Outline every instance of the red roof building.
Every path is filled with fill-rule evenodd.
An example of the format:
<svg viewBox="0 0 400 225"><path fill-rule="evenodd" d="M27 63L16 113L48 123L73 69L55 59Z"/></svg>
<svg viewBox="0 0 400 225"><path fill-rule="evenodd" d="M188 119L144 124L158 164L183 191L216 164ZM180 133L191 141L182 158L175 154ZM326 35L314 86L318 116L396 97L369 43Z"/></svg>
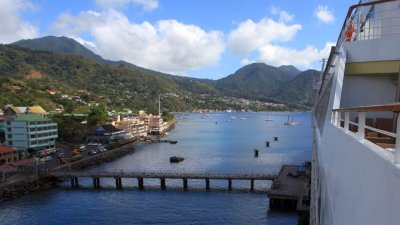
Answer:
<svg viewBox="0 0 400 225"><path fill-rule="evenodd" d="M18 160L18 152L16 148L13 148L4 146L0 146L0 164L12 162L14 162Z"/></svg>

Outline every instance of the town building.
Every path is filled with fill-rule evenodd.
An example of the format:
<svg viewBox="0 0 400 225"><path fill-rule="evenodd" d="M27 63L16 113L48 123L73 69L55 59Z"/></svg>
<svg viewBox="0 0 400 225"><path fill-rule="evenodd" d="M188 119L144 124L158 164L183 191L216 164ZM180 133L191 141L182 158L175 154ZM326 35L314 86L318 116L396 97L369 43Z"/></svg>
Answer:
<svg viewBox="0 0 400 225"><path fill-rule="evenodd" d="M148 115L144 118L145 124L148 128L148 133L151 134L160 134L163 130L163 118L162 120L161 116L155 115L150 115L152 114Z"/></svg>
<svg viewBox="0 0 400 225"><path fill-rule="evenodd" d="M17 161L18 159L18 150L15 148L8 147L4 146L0 146L0 164L8 163Z"/></svg>
<svg viewBox="0 0 400 225"><path fill-rule="evenodd" d="M133 138L132 134L121 129L119 129L114 126L110 124L105 124L107 125L102 125L97 127L87 135L87 142L95 142L102 143L106 144L119 141L120 140L128 140Z"/></svg>
<svg viewBox="0 0 400 225"><path fill-rule="evenodd" d="M55 141L58 136L58 129L57 124L53 122L50 118L45 117L38 114L28 113L23 114L17 114L15 118L13 116L7 118L5 126L5 145L11 147L16 148L27 156L34 154L43 154L53 152L55 151Z"/></svg>

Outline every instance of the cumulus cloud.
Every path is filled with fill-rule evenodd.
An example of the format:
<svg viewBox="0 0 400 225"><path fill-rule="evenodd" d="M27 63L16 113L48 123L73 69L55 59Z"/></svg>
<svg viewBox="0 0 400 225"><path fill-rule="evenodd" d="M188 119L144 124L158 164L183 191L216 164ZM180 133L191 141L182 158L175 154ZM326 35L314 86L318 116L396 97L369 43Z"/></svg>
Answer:
<svg viewBox="0 0 400 225"><path fill-rule="evenodd" d="M33 38L37 36L38 32L38 28L33 25L27 21L24 21L21 17L22 12L29 10L34 10L35 8L31 2L27 0L1 0L0 3L0 43L8 43L23 39Z"/></svg>
<svg viewBox="0 0 400 225"><path fill-rule="evenodd" d="M328 42L323 49L319 50L313 46L308 46L301 50L274 45L266 45L259 49L260 53L259 57L258 57L257 61L266 63L270 65L276 66L285 65L293 65L302 68L310 68L313 63L323 58L327 58L330 52L331 46L336 44Z"/></svg>
<svg viewBox="0 0 400 225"><path fill-rule="evenodd" d="M276 6L272 6L270 9L271 14L276 15L280 16L279 17L279 21L284 22L290 22L292 21L294 16L293 15L288 13L287 11L281 10L277 7Z"/></svg>
<svg viewBox="0 0 400 225"><path fill-rule="evenodd" d="M302 29L302 26L299 24L288 25L283 22L278 22L271 19L264 18L257 23L256 23L249 19L244 22L240 23L238 27L229 34L228 40L228 44L229 48L233 53L245 56L254 50L259 48L272 42L285 42L291 40L295 35L298 31Z"/></svg>
<svg viewBox="0 0 400 225"><path fill-rule="evenodd" d="M96 4L101 6L105 8L119 8L129 4L135 4L143 7L144 10L149 11L156 9L159 5L158 0L95 0Z"/></svg>
<svg viewBox="0 0 400 225"><path fill-rule="evenodd" d="M332 23L335 21L335 18L333 14L333 11L328 8L328 6L324 6L318 5L318 6L314 13L314 17L315 15L318 19L320 21L327 24Z"/></svg>
<svg viewBox="0 0 400 225"><path fill-rule="evenodd" d="M154 24L147 22L139 23L133 23L124 15L120 12L113 10L108 10L103 12L85 11L76 16L65 14L61 15L52 26L52 32L61 35L73 37L80 37L84 34L88 34L94 37L95 41L87 43L84 39L80 39L80 42L92 49L96 49L99 54L106 58L113 60L124 60L140 66L165 72L174 73L184 73L188 71L212 65L218 61L225 48L221 33L217 31L211 31L207 32L197 26L185 24L175 20L161 20Z"/></svg>

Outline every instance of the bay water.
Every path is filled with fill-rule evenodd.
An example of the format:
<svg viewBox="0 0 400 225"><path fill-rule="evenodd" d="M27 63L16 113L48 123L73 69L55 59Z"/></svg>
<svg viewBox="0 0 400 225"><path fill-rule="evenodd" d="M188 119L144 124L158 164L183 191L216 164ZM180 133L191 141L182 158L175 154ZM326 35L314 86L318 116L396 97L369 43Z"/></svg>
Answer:
<svg viewBox="0 0 400 225"><path fill-rule="evenodd" d="M250 181L233 181L233 191L227 192L227 180L210 180L212 192L205 191L205 180L188 180L189 191L183 191L181 179L166 179L167 191L160 190L160 181L156 179L145 179L144 190L137 189L137 179L122 179L123 190L115 190L115 179L101 179L101 189L92 189L92 179L79 179L80 188L71 188L69 182L61 183L60 187L47 191L32 193L17 199L0 204L0 224L202 224L297 224L297 213L270 211L268 198L265 192L272 183L268 181L255 181L255 192L249 192ZM266 113L236 112L238 113L177 114L177 126L162 139L178 140L178 144L160 143L147 143L137 144L135 153L97 167L86 169L93 171L164 171L187 172L232 173L278 173L282 164L299 164L311 159L311 113L298 113L276 112ZM175 164L168 161L171 156L182 156L185 160ZM298 123L292 127L284 125L288 118ZM259 157L254 157L254 149L259 149ZM270 147L266 147L265 141L270 141ZM278 141L274 141L274 136L278 137Z"/></svg>

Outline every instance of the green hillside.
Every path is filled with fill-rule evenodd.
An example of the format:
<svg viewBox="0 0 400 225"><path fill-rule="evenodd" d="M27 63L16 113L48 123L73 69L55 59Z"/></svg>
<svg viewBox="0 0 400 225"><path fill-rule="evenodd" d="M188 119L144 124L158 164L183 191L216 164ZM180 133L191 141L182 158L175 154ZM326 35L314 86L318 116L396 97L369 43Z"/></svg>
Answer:
<svg viewBox="0 0 400 225"><path fill-rule="evenodd" d="M273 110L303 109L312 107L313 97L311 90L311 81L304 73L308 74L317 71L312 70L301 73L298 69L290 65L275 67L260 63L255 63L242 67L233 74L219 80L198 79L167 74L144 68L122 61L115 61L105 60L71 38L50 36L36 39L18 41L10 45L0 45L0 76L2 88L0 99L0 105L9 104L22 105L42 104L47 109L59 108L61 104L70 111L85 111L89 102L100 102L114 109L120 109L127 108L156 110L158 95L163 94L163 108L176 111L202 109L224 109L231 108L240 110L244 109L257 110L270 110L271 108L263 106L263 102L285 103L290 108L284 107L272 108ZM245 107L238 102L240 98L248 99L253 102ZM75 100L65 99L64 95L80 97L85 103ZM45 91L50 89L58 91L57 95L50 95Z"/></svg>

